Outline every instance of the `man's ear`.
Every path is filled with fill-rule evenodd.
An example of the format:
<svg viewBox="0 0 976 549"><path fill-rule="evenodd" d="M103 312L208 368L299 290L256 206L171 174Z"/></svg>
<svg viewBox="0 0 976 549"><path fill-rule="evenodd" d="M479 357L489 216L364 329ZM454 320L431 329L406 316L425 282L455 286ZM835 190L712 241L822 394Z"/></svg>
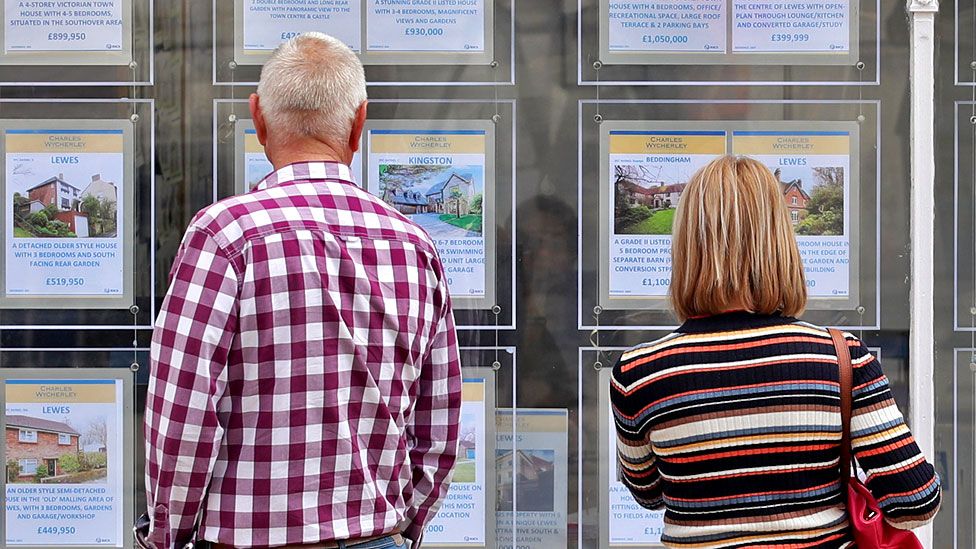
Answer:
<svg viewBox="0 0 976 549"><path fill-rule="evenodd" d="M267 136L267 127L260 104L260 97L255 93L251 93L249 100L249 105L253 123L256 133L257 138L262 146L266 146Z"/></svg>
<svg viewBox="0 0 976 549"><path fill-rule="evenodd" d="M368 101L364 101L357 110L349 138L349 149L354 153L358 152L360 148L362 136L367 117L367 109Z"/></svg>

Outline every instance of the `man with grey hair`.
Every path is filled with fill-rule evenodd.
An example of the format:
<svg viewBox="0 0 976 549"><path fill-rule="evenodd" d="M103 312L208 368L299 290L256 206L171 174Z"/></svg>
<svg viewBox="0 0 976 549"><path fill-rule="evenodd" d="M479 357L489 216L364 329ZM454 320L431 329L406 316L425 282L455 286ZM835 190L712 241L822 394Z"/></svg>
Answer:
<svg viewBox="0 0 976 549"><path fill-rule="evenodd" d="M247 194L226 199L202 210L190 224L172 269L171 284L154 329L145 419L148 520L145 544L165 549L204 540L219 548L404 548L404 537L418 544L447 490L456 457L461 394L459 352L445 273L430 238L420 228L354 183L348 166L359 146L366 117L366 88L363 68L353 52L332 37L310 32L282 44L263 68L258 92L250 97L250 107L257 136L275 170Z"/></svg>

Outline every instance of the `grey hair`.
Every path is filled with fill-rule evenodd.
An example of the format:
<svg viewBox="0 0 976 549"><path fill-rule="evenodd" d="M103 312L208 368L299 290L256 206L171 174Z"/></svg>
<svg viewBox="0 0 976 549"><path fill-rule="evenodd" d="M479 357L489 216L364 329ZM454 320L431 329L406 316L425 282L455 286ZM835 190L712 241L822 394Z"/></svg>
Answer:
<svg viewBox="0 0 976 549"><path fill-rule="evenodd" d="M263 67L257 92L265 119L270 131L297 137L314 137L330 143L344 143L349 137L357 110L367 99L365 74L363 66L354 52L338 39L322 33L308 32L297 36L280 45Z"/></svg>

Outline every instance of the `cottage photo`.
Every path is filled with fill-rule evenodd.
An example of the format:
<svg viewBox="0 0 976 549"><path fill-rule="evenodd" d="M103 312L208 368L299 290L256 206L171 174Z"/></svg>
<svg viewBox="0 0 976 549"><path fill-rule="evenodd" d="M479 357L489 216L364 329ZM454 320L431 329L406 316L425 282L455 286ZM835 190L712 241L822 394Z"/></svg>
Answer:
<svg viewBox="0 0 976 549"><path fill-rule="evenodd" d="M458 457L452 482L465 483L475 483L477 479L477 455L478 449L477 445L478 439L477 416L473 414L462 414L460 428Z"/></svg>
<svg viewBox="0 0 976 549"><path fill-rule="evenodd" d="M107 482L108 470L108 422L104 415L75 413L70 420L60 420L32 415L6 414L6 479L8 483L25 484L102 484Z"/></svg>
<svg viewBox="0 0 976 549"><path fill-rule="evenodd" d="M407 165L401 164L380 164L379 169L379 197L418 224L434 239L452 239L478 237L483 236L484 202L484 167L479 165L447 166Z"/></svg>
<svg viewBox="0 0 976 549"><path fill-rule="evenodd" d="M499 509L512 509L514 492L517 489L517 504L519 512L553 512L555 505L555 476L554 472L555 450L520 450L516 452L509 450L497 450L496 455L498 476L497 499ZM512 482L517 477L517 483Z"/></svg>
<svg viewBox="0 0 976 549"><path fill-rule="evenodd" d="M7 188L13 235L18 238L115 238L118 234L118 187L121 183L121 173L111 174L82 165L66 165L56 169L47 167L33 158L18 159L16 155L8 155L8 173Z"/></svg>

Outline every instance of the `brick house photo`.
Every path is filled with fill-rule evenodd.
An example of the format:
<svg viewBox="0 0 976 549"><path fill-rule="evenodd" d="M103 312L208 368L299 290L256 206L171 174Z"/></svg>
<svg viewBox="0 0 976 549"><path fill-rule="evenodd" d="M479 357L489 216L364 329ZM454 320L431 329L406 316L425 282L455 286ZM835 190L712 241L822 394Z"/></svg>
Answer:
<svg viewBox="0 0 976 549"><path fill-rule="evenodd" d="M7 415L6 420L6 463L15 462L19 467L19 472L13 482L34 482L39 468L44 467L48 476L58 476L64 474L61 465L62 458L69 454L77 456L81 450L80 443L80 433L70 426L61 422L21 415Z"/></svg>
<svg viewBox="0 0 976 549"><path fill-rule="evenodd" d="M792 224L797 225L808 214L807 205L810 199L810 195L803 189L802 179L795 179L788 181L783 181L781 170L777 168L773 173L780 182Z"/></svg>
<svg viewBox="0 0 976 549"><path fill-rule="evenodd" d="M115 183L103 179L101 174L95 174L76 184L69 182L71 178L60 172L13 194L13 228L15 237L69 237L73 238L112 237L117 235L117 211L118 189Z"/></svg>

